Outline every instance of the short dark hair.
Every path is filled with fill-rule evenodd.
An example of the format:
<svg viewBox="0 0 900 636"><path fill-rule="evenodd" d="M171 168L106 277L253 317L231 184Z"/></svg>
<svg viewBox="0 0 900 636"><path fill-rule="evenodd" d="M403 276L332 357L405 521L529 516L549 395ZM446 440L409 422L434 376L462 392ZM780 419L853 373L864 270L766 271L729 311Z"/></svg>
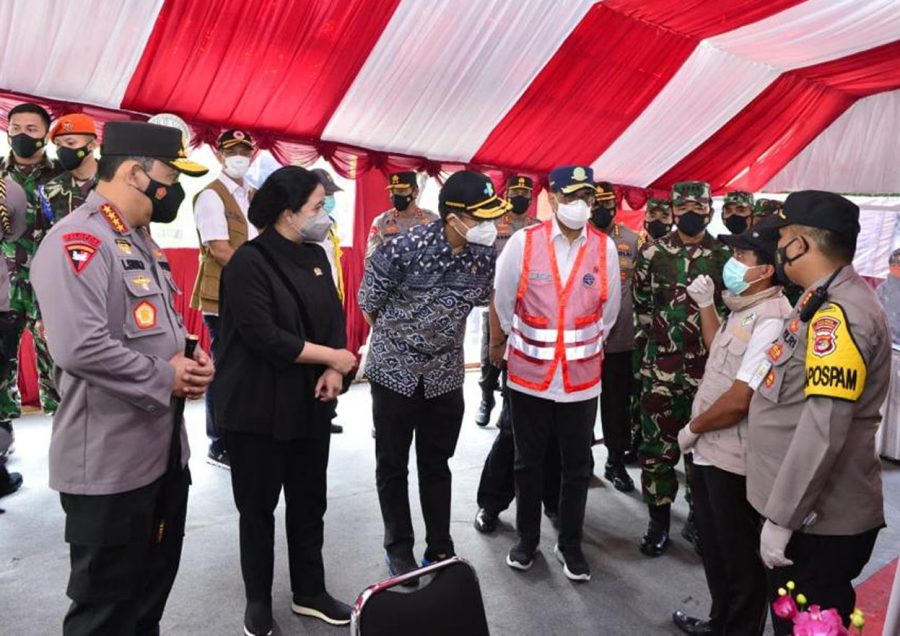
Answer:
<svg viewBox="0 0 900 636"><path fill-rule="evenodd" d="M145 171L149 171L152 167L154 159L149 157L133 156L116 156L102 155L98 163L97 176L99 180L107 182L112 181L119 167L126 161L132 160L138 162Z"/></svg>
<svg viewBox="0 0 900 636"><path fill-rule="evenodd" d="M10 121L15 114L31 113L38 115L42 120L48 132L51 124L51 118L48 112L38 104L26 102L17 105L11 109L8 114L8 121Z"/></svg>
<svg viewBox="0 0 900 636"><path fill-rule="evenodd" d="M823 255L832 261L844 264L851 264L855 255L857 235L846 235L822 228L807 226L799 226L800 231L812 238Z"/></svg>
<svg viewBox="0 0 900 636"><path fill-rule="evenodd" d="M272 225L284 209L298 210L304 206L313 192L321 183L315 174L299 166L284 166L271 173L253 197L248 212L248 219L256 227L260 229Z"/></svg>
<svg viewBox="0 0 900 636"><path fill-rule="evenodd" d="M775 265L774 254L769 253L765 251L759 250L752 250L754 255L756 259L757 265Z"/></svg>

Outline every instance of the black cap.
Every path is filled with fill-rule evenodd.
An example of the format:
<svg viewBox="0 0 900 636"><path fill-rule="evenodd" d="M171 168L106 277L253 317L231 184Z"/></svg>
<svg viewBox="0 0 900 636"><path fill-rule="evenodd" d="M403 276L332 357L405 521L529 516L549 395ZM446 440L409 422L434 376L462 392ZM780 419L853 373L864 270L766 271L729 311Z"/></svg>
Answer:
<svg viewBox="0 0 900 636"><path fill-rule="evenodd" d="M812 190L790 193L784 202L783 209L771 216L771 227L779 228L791 225L799 225L819 228L831 231L855 243L860 230L858 206L842 196L832 192Z"/></svg>
<svg viewBox="0 0 900 636"><path fill-rule="evenodd" d="M779 235L777 229L770 226L769 219L765 219L754 226L737 235L725 234L718 236L719 241L734 249L751 250L763 253L770 259L774 261Z"/></svg>
<svg viewBox="0 0 900 636"><path fill-rule="evenodd" d="M337 185L328 171L321 168L316 168L309 171L317 177L324 188L326 195L330 195L343 190L344 189Z"/></svg>
<svg viewBox="0 0 900 636"><path fill-rule="evenodd" d="M245 145L254 150L256 146L249 132L238 129L230 129L223 132L219 137L217 141L217 147L221 150L230 148L239 145Z"/></svg>
<svg viewBox="0 0 900 636"><path fill-rule="evenodd" d="M481 220L488 220L498 218L511 209L511 204L503 198L498 197L491 180L484 174L473 171L459 171L450 176L444 184L439 194L439 204L442 209L446 207L449 211L464 213Z"/></svg>
<svg viewBox="0 0 900 636"><path fill-rule="evenodd" d="M514 175L509 177L506 183L507 190L513 188L524 189L529 191L533 191L533 180L527 176L521 175Z"/></svg>
<svg viewBox="0 0 900 636"><path fill-rule="evenodd" d="M389 176L389 184L386 188L389 190L407 188L417 188L418 186L415 172L409 171L405 172L391 173Z"/></svg>
<svg viewBox="0 0 900 636"><path fill-rule="evenodd" d="M613 185L609 182L602 181L595 183L595 189L596 193L595 197L595 201L599 202L602 201L616 201L615 193Z"/></svg>
<svg viewBox="0 0 900 636"><path fill-rule="evenodd" d="M202 176L209 170L203 165L188 159L186 151L182 144L182 132L173 127L134 121L112 121L105 124L100 156L133 156L154 158L163 161L176 170L190 176Z"/></svg>

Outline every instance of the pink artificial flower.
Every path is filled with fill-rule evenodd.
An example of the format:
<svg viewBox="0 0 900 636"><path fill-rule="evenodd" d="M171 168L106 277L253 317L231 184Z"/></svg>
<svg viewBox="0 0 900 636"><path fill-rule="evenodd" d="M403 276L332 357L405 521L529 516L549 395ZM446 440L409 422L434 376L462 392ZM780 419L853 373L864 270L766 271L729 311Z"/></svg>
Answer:
<svg viewBox="0 0 900 636"><path fill-rule="evenodd" d="M794 625L793 636L848 636L849 632L844 627L839 614L833 609L822 611L818 605L811 605L808 611L798 613L793 619Z"/></svg>
<svg viewBox="0 0 900 636"><path fill-rule="evenodd" d="M776 616L786 620L792 619L798 614L798 609L793 597L790 594L781 596L773 602L773 609Z"/></svg>

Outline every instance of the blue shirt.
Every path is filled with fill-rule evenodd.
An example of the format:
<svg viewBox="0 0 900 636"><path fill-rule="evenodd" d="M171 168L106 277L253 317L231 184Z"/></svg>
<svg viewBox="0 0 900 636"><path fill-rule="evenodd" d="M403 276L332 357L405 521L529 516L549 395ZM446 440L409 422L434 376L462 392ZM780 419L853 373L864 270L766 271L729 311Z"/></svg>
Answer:
<svg viewBox="0 0 900 636"><path fill-rule="evenodd" d="M432 398L462 387L464 379L463 344L467 317L474 306L488 304L491 295L496 256L494 247L467 244L455 255L445 236L443 221L435 221L412 229L377 249L369 260L358 296L360 308L371 315L377 315L371 338L365 373L369 380L410 398L422 380L426 398Z"/></svg>

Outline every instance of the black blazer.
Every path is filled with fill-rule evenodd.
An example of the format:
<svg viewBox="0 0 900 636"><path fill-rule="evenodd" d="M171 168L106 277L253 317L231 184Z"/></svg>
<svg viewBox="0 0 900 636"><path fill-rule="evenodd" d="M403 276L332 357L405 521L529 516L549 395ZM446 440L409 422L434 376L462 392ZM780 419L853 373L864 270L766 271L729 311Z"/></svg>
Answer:
<svg viewBox="0 0 900 636"><path fill-rule="evenodd" d="M238 248L223 271L220 287L220 310L217 338L214 350L216 374L213 384L215 420L220 430L265 434L281 440L329 435L335 402L323 403L314 397L315 385L326 366L294 363L306 341L339 349L346 346L345 321L326 255L321 246L307 243L296 244L269 228L252 241ZM279 267L299 298L299 305L266 255Z"/></svg>

